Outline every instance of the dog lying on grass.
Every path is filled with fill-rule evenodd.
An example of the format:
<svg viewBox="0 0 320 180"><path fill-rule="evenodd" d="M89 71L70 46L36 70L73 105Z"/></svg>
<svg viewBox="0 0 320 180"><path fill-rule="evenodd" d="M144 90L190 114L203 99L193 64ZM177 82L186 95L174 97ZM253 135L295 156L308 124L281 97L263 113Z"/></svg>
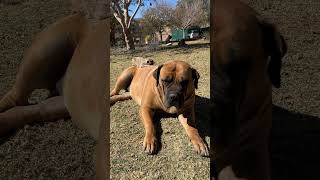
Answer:
<svg viewBox="0 0 320 180"><path fill-rule="evenodd" d="M195 100L195 89L198 85L199 74L197 71L184 61L173 60L157 66L150 65L143 67L132 66L124 70L118 77L114 88L110 94L110 100L112 104L118 101L130 99L132 98L140 107L140 116L145 129L145 137L143 143L144 151L148 154L152 154L156 153L158 144L156 136L156 131L153 120L154 116L156 112L168 113L172 115L176 115L184 128L192 143L196 152L203 156L209 156L209 151L207 145L203 139L199 135L198 130L195 126L195 112L194 108ZM129 90L129 93L119 95L120 89Z"/></svg>
<svg viewBox="0 0 320 180"><path fill-rule="evenodd" d="M26 50L13 87L0 101L0 135L4 135L27 124L42 121L53 121L58 119L71 117L72 121L80 127L84 129L93 137L98 140L97 151L97 179L107 179L109 176L107 172L108 168L107 160L109 156L109 152L107 149L107 137L109 115L105 112L110 108L105 95L108 76L108 64L109 52L106 45L109 41L109 19L100 20L95 23L93 23L84 16L79 14L75 14L60 19L50 25L36 36L32 43L31 47ZM33 91L40 88L50 90L50 96L45 100L37 104L31 105L28 102L28 98Z"/></svg>

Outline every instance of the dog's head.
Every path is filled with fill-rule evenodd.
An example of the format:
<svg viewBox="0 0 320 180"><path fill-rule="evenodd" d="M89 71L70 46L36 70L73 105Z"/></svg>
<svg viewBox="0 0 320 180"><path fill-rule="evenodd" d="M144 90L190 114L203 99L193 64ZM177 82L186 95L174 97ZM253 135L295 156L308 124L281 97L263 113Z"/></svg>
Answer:
<svg viewBox="0 0 320 180"><path fill-rule="evenodd" d="M246 32L237 32L231 37L225 34L226 31L222 30L216 33L216 41L213 45L213 60L211 72L212 84L211 88L212 92L212 98L215 106L214 111L216 119L222 119L216 122L217 132L221 130L221 138L224 143L231 142L233 137L232 133L239 131L240 124L243 119L247 119L256 114L257 108L260 108L269 102L271 96L270 81L274 87L280 87L280 75L282 59L288 49L284 39L273 25L264 22L252 23L252 25L248 27ZM227 135L231 135L229 139L225 139ZM227 29L229 27L223 27Z"/></svg>
<svg viewBox="0 0 320 180"><path fill-rule="evenodd" d="M281 61L286 52L287 47L284 39L272 24L263 22L263 17L259 16L254 10L240 1L213 1L212 5L214 13L211 16L211 21L214 26L214 34L211 45L212 54L211 71L211 88L212 114L214 117L213 130L212 134L215 140L216 149L215 153L216 165L213 169L216 175L222 178L229 174L222 175L222 170L229 165L233 168L234 176L238 177L247 178L255 176L254 171L249 173L245 167L241 166L245 160L231 155L236 154L240 155L251 148L251 143L256 141L255 137L259 138L259 142L267 144L267 140L259 137L267 137L271 126L272 98L271 86L280 87L280 79ZM256 172L265 172L258 165ZM234 145L247 148L232 148Z"/></svg>
<svg viewBox="0 0 320 180"><path fill-rule="evenodd" d="M198 80L200 77L199 73L187 63L183 61L170 61L161 65L153 72L153 76L156 80L156 84L159 89L162 96L162 100L166 108L174 107L177 109L181 108L186 100L194 96L195 90L198 86Z"/></svg>

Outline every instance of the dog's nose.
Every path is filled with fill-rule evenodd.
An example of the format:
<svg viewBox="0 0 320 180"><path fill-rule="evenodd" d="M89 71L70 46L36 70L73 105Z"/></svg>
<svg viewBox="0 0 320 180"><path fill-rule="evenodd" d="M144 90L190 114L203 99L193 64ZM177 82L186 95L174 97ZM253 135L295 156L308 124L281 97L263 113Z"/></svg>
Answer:
<svg viewBox="0 0 320 180"><path fill-rule="evenodd" d="M175 94L170 94L169 97L170 101L175 101L177 99L177 95Z"/></svg>

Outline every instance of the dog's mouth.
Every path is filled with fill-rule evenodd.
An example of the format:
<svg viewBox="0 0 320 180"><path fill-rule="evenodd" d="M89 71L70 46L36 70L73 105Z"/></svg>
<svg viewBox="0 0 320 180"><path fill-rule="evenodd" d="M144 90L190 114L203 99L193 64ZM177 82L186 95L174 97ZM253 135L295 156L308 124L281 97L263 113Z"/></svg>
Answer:
<svg viewBox="0 0 320 180"><path fill-rule="evenodd" d="M175 94L171 93L171 94L169 93L166 97L165 104L168 109L173 108L173 107L177 109L178 109L182 106L184 99L182 94L180 93L173 93Z"/></svg>
<svg viewBox="0 0 320 180"><path fill-rule="evenodd" d="M174 107L178 109L179 107L180 109L180 105L177 101L176 103L166 104L166 108L169 108Z"/></svg>
<svg viewBox="0 0 320 180"><path fill-rule="evenodd" d="M171 114L177 113L178 112L178 108L174 106L169 107L166 109L168 109L167 112Z"/></svg>

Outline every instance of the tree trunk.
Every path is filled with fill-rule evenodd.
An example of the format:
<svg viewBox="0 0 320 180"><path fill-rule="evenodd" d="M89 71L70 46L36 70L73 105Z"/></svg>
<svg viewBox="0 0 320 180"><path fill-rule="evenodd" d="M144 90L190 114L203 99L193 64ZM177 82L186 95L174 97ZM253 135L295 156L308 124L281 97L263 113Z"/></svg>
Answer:
<svg viewBox="0 0 320 180"><path fill-rule="evenodd" d="M162 35L162 31L159 31L160 38L160 42L164 41L163 40Z"/></svg>
<svg viewBox="0 0 320 180"><path fill-rule="evenodd" d="M130 28L123 28L123 29L125 40L127 50L134 50L135 48L134 41Z"/></svg>

